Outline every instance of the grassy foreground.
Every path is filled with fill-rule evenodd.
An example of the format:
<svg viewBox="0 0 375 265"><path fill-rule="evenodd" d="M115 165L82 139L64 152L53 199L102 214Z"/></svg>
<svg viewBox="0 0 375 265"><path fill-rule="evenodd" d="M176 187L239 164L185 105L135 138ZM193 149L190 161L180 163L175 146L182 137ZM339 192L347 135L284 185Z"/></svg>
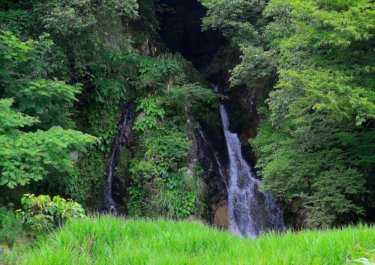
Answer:
<svg viewBox="0 0 375 265"><path fill-rule="evenodd" d="M18 263L28 265L79 265L94 264L99 265L116 264L120 265L131 264L168 264L173 265L186 264L197 264L201 265L220 264L304 264L365 264L366 260L362 259L364 263L357 263L352 261L366 257L370 263L372 254L368 250L375 249L375 229L370 227L347 228L343 230L317 231L308 231L297 234L289 232L282 235L266 235L257 240L243 239L207 227L202 224L186 222L127 220L110 217L101 217L76 221L65 226L62 230L39 241L33 248L26 251Z"/></svg>

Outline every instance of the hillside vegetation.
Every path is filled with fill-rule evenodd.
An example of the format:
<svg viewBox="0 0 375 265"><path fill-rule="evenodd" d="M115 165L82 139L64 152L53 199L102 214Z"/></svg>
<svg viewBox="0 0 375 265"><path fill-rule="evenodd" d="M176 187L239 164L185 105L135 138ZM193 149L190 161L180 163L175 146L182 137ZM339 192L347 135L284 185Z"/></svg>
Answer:
<svg viewBox="0 0 375 265"><path fill-rule="evenodd" d="M375 264L375 44L375 0L0 0L0 264L54 265L115 264L272 264ZM191 218L224 230L236 231L245 236L254 237L266 231L302 231L263 235L257 240L242 239L197 223L185 222ZM107 213L127 218L107 217Z"/></svg>
<svg viewBox="0 0 375 265"><path fill-rule="evenodd" d="M228 233L209 228L201 223L187 222L128 220L106 217L77 220L67 225L60 231L48 236L24 254L18 264L37 265L64 264L97 264L196 264L270 264L371 264L370 250L375 248L375 228L364 226L324 231L306 231L297 234L290 232L281 235L271 234L263 236L256 240L244 239L233 236ZM363 263L355 262L360 259Z"/></svg>

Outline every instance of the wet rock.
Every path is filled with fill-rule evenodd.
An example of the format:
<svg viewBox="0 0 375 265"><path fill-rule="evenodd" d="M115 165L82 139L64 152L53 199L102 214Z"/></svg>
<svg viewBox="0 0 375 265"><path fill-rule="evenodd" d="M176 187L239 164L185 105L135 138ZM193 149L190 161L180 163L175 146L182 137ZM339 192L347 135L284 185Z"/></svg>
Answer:
<svg viewBox="0 0 375 265"><path fill-rule="evenodd" d="M213 225L218 228L221 229L229 229L230 223L229 225L228 210L228 205L226 200L222 200L217 203L213 203L211 206L211 207L213 214Z"/></svg>

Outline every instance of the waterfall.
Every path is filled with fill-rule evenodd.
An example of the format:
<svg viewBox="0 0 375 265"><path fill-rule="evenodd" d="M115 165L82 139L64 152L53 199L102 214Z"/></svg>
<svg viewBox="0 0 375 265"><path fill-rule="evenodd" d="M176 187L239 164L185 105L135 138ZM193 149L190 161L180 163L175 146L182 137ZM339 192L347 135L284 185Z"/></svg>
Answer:
<svg viewBox="0 0 375 265"><path fill-rule="evenodd" d="M228 185L228 212L230 223L230 231L234 234L241 236L255 238L260 234L268 229L273 229L279 231L284 229L284 226L282 214L278 207L274 198L268 193L259 191L260 180L256 178L254 173L249 165L245 160L242 154L240 141L238 135L229 131L229 120L227 112L223 104L220 104L220 112L227 146L229 161L229 171L230 179Z"/></svg>
<svg viewBox="0 0 375 265"><path fill-rule="evenodd" d="M132 122L131 118L131 114L130 107L125 104L121 105L121 117L118 126L117 133L112 145L111 149L108 163L107 168L107 173L103 197L103 210L107 212L117 214L118 210L117 204L114 198L113 189L114 173L119 161L118 161L120 153L122 147L126 145L128 137L130 133L130 127Z"/></svg>

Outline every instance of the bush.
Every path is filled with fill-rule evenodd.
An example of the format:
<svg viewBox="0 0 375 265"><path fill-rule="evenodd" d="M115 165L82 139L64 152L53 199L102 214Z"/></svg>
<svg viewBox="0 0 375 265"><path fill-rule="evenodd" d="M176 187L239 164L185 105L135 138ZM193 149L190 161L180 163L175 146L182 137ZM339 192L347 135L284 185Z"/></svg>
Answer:
<svg viewBox="0 0 375 265"><path fill-rule="evenodd" d="M4 207L0 207L0 245L6 245L6 246L11 248L15 242L17 238L21 236L22 232L22 226L20 221L16 216L16 215L13 210L8 209Z"/></svg>
<svg viewBox="0 0 375 265"><path fill-rule="evenodd" d="M21 219L27 230L31 232L32 234L50 230L61 226L65 223L73 219L81 218L85 218L85 211L81 205L71 200L67 200L55 195L51 201L51 196L45 195L36 196L31 194L25 194L21 200L23 210L17 210L18 215Z"/></svg>

